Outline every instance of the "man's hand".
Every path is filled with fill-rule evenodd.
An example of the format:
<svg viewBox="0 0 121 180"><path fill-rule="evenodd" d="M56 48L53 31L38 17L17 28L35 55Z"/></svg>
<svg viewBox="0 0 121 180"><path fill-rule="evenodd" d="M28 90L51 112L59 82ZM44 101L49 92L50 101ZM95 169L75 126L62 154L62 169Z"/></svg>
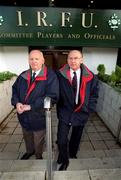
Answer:
<svg viewBox="0 0 121 180"><path fill-rule="evenodd" d="M31 110L31 106L26 104L18 103L17 102L16 107L18 114L21 114L26 111L30 111Z"/></svg>
<svg viewBox="0 0 121 180"><path fill-rule="evenodd" d="M22 105L24 106L24 111L30 111L31 110L31 106L26 104Z"/></svg>
<svg viewBox="0 0 121 180"><path fill-rule="evenodd" d="M21 103L17 103L16 106L17 111L20 115L21 114L24 112L24 105Z"/></svg>

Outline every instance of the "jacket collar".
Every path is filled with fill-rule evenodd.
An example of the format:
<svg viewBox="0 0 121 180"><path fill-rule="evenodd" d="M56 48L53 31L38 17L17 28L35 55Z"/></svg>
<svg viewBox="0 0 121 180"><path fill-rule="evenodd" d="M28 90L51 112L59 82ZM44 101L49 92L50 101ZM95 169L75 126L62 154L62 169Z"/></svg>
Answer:
<svg viewBox="0 0 121 180"><path fill-rule="evenodd" d="M42 69L37 76L36 75L35 81L46 80L47 78L47 68L44 64L42 68ZM31 68L29 69L20 75L22 76L22 77L28 81L31 79L32 72Z"/></svg>
<svg viewBox="0 0 121 180"><path fill-rule="evenodd" d="M74 111L76 112L80 111L81 108L84 103L86 94L86 88L87 82L91 80L93 77L93 75L91 71L83 64L82 63L80 67L82 71L82 76L80 90L79 89L80 102L78 106L76 107ZM66 65L65 65L60 69L60 72L62 75L63 76L70 81L71 84L70 69L67 63Z"/></svg>
<svg viewBox="0 0 121 180"><path fill-rule="evenodd" d="M68 64L66 64L59 70L63 77L67 79L71 82L70 69ZM92 74L90 70L83 64L82 63L80 67L82 71L82 77L86 78L90 78L91 75L92 77Z"/></svg>

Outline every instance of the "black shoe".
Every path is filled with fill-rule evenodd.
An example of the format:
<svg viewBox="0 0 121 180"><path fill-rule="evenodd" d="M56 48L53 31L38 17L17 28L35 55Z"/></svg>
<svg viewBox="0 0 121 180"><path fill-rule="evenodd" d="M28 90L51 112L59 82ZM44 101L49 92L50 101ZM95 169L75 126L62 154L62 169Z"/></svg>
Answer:
<svg viewBox="0 0 121 180"><path fill-rule="evenodd" d="M42 161L43 157L42 156L40 157L36 157L36 159L41 159Z"/></svg>
<svg viewBox="0 0 121 180"><path fill-rule="evenodd" d="M61 171L66 170L69 164L69 162L65 162L67 163L62 163L62 164L58 170Z"/></svg>
<svg viewBox="0 0 121 180"><path fill-rule="evenodd" d="M26 160L30 158L34 153L35 152L28 154L29 153L25 153L21 158L21 160Z"/></svg>
<svg viewBox="0 0 121 180"><path fill-rule="evenodd" d="M61 159L58 159L57 162L57 164L62 164L62 163Z"/></svg>

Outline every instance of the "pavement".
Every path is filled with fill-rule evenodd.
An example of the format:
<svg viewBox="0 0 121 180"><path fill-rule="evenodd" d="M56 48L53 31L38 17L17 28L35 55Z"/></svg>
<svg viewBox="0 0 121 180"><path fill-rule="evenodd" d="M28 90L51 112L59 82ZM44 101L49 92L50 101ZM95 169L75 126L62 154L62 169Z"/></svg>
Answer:
<svg viewBox="0 0 121 180"><path fill-rule="evenodd" d="M81 142L80 143L80 149L78 150L89 150L93 151L98 150L102 151L116 149L121 149L121 147L120 145L116 143L116 139L105 125L101 119L100 119L96 113L94 113L90 118L88 122L85 127ZM22 132L21 127L19 123L17 117L16 112L15 110L11 112L11 113L4 121L1 125L0 128L0 152L11 152L24 153L25 151L25 147ZM57 123L56 112L54 109L52 112L52 126L54 142L56 141L57 127ZM16 157L17 160L20 157ZM78 152L78 156L80 156L79 154Z"/></svg>
<svg viewBox="0 0 121 180"><path fill-rule="evenodd" d="M75 180L73 179L81 180L85 179L86 180L121 180L121 145L116 143L116 139L100 118L95 112L91 116L84 129L83 135L80 144L79 150L77 155L77 159L70 159L70 163L67 171L59 172L60 171L55 171L53 176L54 180L61 180L59 179L68 180ZM25 146L22 133L21 127L19 123L17 117L16 112L14 109L7 118L3 122L0 127L0 180L10 180L11 178L17 180L31 179L32 180L45 179L46 169L47 163L46 144L45 147L45 151L43 155L44 160L36 160L34 155L28 160L20 160L20 158L25 151ZM54 108L52 111L52 129L53 135L52 133L53 145L53 159L57 159L58 150L56 145L57 123L58 121L56 115L56 111Z"/></svg>

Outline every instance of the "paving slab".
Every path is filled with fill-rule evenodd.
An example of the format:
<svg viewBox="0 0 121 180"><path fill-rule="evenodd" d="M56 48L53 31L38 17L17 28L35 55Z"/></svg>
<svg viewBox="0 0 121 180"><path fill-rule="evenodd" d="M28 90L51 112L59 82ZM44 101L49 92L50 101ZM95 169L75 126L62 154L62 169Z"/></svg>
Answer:
<svg viewBox="0 0 121 180"><path fill-rule="evenodd" d="M23 137L23 135L12 135L9 139L8 143L18 143L22 141Z"/></svg>
<svg viewBox="0 0 121 180"><path fill-rule="evenodd" d="M4 151L3 150L6 145L5 143L0 143L0 151Z"/></svg>
<svg viewBox="0 0 121 180"><path fill-rule="evenodd" d="M4 135L0 134L0 143L7 143L10 137L10 135Z"/></svg>
<svg viewBox="0 0 121 180"><path fill-rule="evenodd" d="M95 140L91 140L91 142L95 150L104 149L102 150L107 149L107 147L105 143L103 142L105 141L99 140L100 141Z"/></svg>
<svg viewBox="0 0 121 180"><path fill-rule="evenodd" d="M6 127L12 127L10 128L14 127L15 128L17 126L18 122L9 122Z"/></svg>
<svg viewBox="0 0 121 180"><path fill-rule="evenodd" d="M3 160L13 160L18 159L19 155L19 153L17 152L0 152L0 159Z"/></svg>
<svg viewBox="0 0 121 180"><path fill-rule="evenodd" d="M21 127L17 127L13 133L15 135L22 135L22 131Z"/></svg>
<svg viewBox="0 0 121 180"><path fill-rule="evenodd" d="M116 138L109 132L99 132L99 133L102 138L102 140L114 140Z"/></svg>
<svg viewBox="0 0 121 180"><path fill-rule="evenodd" d="M110 150L105 150L105 153L107 157L117 157L115 156L120 157L121 157L121 149L112 149Z"/></svg>
<svg viewBox="0 0 121 180"><path fill-rule="evenodd" d="M20 145L20 143L10 143L6 144L6 146L4 148L4 152L18 152Z"/></svg>
<svg viewBox="0 0 121 180"><path fill-rule="evenodd" d="M95 132L94 133L92 132L88 132L89 139L93 141L93 140L97 140L98 141L102 140L102 139L99 133Z"/></svg>
<svg viewBox="0 0 121 180"><path fill-rule="evenodd" d="M93 151L95 150L89 150L91 151L87 150L86 151L81 149L80 150L79 152L78 150L77 157L80 158L88 158L99 157L97 158L102 157L106 157L106 155L104 151L105 150L97 150Z"/></svg>
<svg viewBox="0 0 121 180"><path fill-rule="evenodd" d="M115 140L105 140L105 144L107 145L108 149L121 149L121 147L117 144Z"/></svg>
<svg viewBox="0 0 121 180"><path fill-rule="evenodd" d="M86 142L81 142L79 148L80 149L85 150L89 149L87 150L94 150L92 145L91 142L87 141L88 142L84 141Z"/></svg>
<svg viewBox="0 0 121 180"><path fill-rule="evenodd" d="M8 134L6 135L10 134L11 135L14 131L15 128L13 127L4 127L6 128L2 130L1 133L1 134L5 135L3 134Z"/></svg>

